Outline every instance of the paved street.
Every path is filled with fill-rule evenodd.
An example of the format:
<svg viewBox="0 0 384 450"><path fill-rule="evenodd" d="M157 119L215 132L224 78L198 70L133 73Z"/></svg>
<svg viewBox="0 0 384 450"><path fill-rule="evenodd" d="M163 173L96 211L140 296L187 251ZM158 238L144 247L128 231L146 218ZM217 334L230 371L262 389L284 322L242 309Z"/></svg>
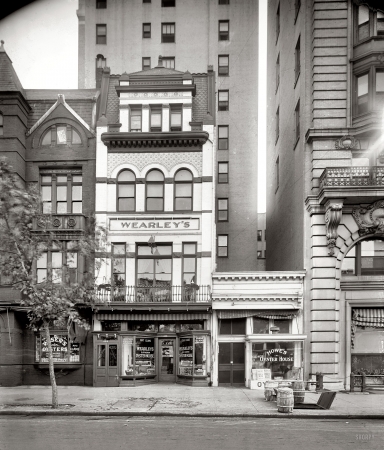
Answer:
<svg viewBox="0 0 384 450"><path fill-rule="evenodd" d="M105 416L84 418L79 417L2 416L0 420L0 450L38 450L42 448L58 450L76 449L87 450L111 449L158 450L191 450L202 449L213 450L217 449L224 450L230 449L247 450L255 449L314 450L341 450L382 449L384 440L384 422L379 420L340 420L320 419L316 420L276 419L225 419L203 418L153 418L133 417L129 418Z"/></svg>

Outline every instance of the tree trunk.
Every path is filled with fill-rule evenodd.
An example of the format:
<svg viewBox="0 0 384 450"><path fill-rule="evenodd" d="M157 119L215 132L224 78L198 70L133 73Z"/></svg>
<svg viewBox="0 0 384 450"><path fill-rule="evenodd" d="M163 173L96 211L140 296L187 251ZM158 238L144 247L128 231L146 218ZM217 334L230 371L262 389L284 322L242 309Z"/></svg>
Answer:
<svg viewBox="0 0 384 450"><path fill-rule="evenodd" d="M50 337L50 333L49 326L48 322L44 322L44 328L48 351L49 367L49 372L52 389L52 408L56 409L57 407L58 409L58 394L55 376L54 371L54 367L52 349Z"/></svg>

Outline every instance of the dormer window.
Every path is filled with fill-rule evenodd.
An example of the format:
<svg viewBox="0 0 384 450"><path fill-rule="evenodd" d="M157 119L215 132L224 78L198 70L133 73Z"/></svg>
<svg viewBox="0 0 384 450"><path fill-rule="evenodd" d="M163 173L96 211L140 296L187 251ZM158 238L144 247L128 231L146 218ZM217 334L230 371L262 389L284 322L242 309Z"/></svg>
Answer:
<svg viewBox="0 0 384 450"><path fill-rule="evenodd" d="M182 105L171 105L170 108L170 127L171 131L182 131Z"/></svg>
<svg viewBox="0 0 384 450"><path fill-rule="evenodd" d="M142 128L142 110L141 106L139 107L131 107L130 116L130 131L133 132L141 132Z"/></svg>
<svg viewBox="0 0 384 450"><path fill-rule="evenodd" d="M48 129L43 136L41 143L42 146L67 145L74 144L79 146L82 142L79 134L72 126L64 124L57 124Z"/></svg>

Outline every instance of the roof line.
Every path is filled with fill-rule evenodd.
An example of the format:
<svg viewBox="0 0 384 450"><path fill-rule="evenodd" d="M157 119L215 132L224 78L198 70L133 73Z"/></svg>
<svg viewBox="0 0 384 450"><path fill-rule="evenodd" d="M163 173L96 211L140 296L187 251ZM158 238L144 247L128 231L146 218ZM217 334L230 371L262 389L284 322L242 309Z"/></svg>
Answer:
<svg viewBox="0 0 384 450"><path fill-rule="evenodd" d="M47 118L58 106L59 104L63 104L63 105L87 130L93 134L94 134L94 132L88 124L80 117L78 113L71 108L65 101L65 97L64 94L58 94L58 98L55 104L53 104L51 108L49 108L46 112L32 127L26 134L28 136L32 134Z"/></svg>

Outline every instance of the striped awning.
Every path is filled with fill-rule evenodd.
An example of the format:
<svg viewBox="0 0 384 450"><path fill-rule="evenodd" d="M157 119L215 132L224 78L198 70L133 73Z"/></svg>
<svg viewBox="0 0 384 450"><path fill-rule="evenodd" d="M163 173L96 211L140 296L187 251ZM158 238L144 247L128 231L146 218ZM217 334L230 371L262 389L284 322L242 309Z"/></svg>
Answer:
<svg viewBox="0 0 384 450"><path fill-rule="evenodd" d="M288 311L282 310L225 310L218 310L218 318L222 319L241 318L249 317L253 316L268 319L291 319L297 316L299 311L297 310L290 310Z"/></svg>
<svg viewBox="0 0 384 450"><path fill-rule="evenodd" d="M357 326L382 327L384 328L384 308L353 308L352 313L352 324Z"/></svg>
<svg viewBox="0 0 384 450"><path fill-rule="evenodd" d="M200 320L209 319L212 315L208 313L195 313L193 312L181 313L122 313L104 312L106 313L96 313L96 319L102 321L108 320L113 321L172 321L170 320L181 321Z"/></svg>

